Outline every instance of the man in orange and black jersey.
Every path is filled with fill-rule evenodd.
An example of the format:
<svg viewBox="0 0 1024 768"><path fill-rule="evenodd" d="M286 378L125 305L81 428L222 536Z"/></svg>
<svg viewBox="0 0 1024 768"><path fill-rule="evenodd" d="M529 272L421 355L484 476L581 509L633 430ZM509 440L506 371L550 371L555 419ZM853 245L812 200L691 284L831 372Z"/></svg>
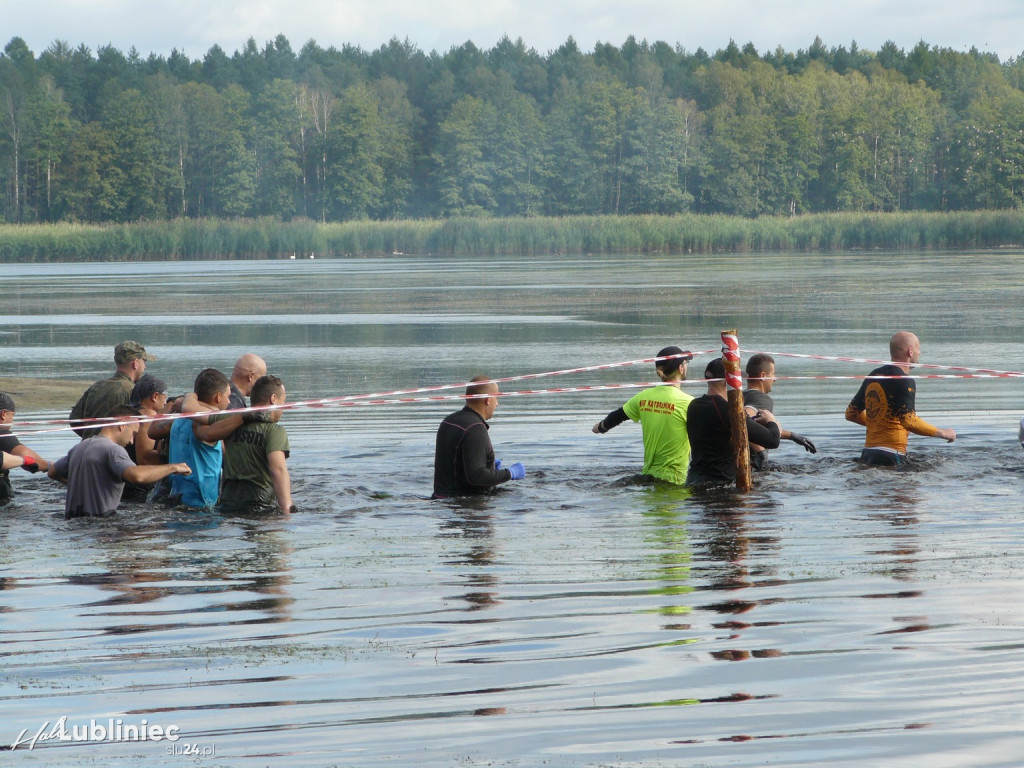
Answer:
<svg viewBox="0 0 1024 768"><path fill-rule="evenodd" d="M909 433L941 438L951 443L957 438L954 429L935 427L917 416L915 408L915 380L907 375L912 365L920 360L920 341L913 333L902 331L895 333L890 341L890 358L893 362L874 369L869 376L887 378L866 378L844 414L847 420L866 426L866 441L860 459L865 464L895 466L905 462Z"/></svg>

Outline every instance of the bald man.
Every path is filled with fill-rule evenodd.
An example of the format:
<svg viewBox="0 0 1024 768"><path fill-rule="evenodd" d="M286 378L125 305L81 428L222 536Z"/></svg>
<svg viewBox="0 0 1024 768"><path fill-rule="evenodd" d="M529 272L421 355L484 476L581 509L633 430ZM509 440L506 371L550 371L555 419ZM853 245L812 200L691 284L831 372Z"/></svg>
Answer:
<svg viewBox="0 0 1024 768"><path fill-rule="evenodd" d="M523 463L516 463L502 469L500 460L496 460L489 436L487 421L493 416L498 404L499 387L482 374L473 378L466 390L466 406L448 416L440 424L436 438L433 499L479 494L489 491L499 484L526 476Z"/></svg>
<svg viewBox="0 0 1024 768"><path fill-rule="evenodd" d="M250 395L255 382L267 374L267 366L264 360L255 354L248 353L241 356L235 364L230 379L231 395L228 405L228 409L239 409L248 407L246 398Z"/></svg>
<svg viewBox="0 0 1024 768"><path fill-rule="evenodd" d="M915 400L916 381L908 375L912 365L919 362L921 347L918 337L909 331L899 331L890 340L890 363L877 368L865 379L857 393L846 409L845 419L867 427L865 445L859 461L869 465L897 466L907 462L907 445L909 433L940 438L952 443L957 437L953 429L935 427L917 416Z"/></svg>
<svg viewBox="0 0 1024 768"><path fill-rule="evenodd" d="M253 353L246 353L238 359L229 378L230 390L230 398L224 410L244 409L248 407L247 397L251 394L255 382L267 374L267 365L263 359ZM194 392L189 392L175 402L172 411L177 412L193 413L208 410ZM149 433L158 439L169 437L172 422L155 422L150 426Z"/></svg>

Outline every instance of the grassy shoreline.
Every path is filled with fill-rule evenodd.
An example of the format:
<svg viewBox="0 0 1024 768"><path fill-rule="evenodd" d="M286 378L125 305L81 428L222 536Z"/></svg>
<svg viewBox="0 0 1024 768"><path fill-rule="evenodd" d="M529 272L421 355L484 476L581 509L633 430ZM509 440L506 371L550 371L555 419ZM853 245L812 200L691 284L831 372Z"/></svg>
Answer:
<svg viewBox="0 0 1024 768"><path fill-rule="evenodd" d="M92 262L97 261L194 260L370 256L401 254L452 256L469 255L556 255L561 254L763 252L783 251L828 252L863 249L907 250L1024 247L1024 212L1009 210L944 213L837 213L751 219L716 215L550 217L387 221L320 223L309 221L185 219L115 225L56 224L0 225L0 263Z"/></svg>
<svg viewBox="0 0 1024 768"><path fill-rule="evenodd" d="M93 382L61 379L33 378L0 377L0 390L13 398L19 414L31 411L70 410L81 395Z"/></svg>

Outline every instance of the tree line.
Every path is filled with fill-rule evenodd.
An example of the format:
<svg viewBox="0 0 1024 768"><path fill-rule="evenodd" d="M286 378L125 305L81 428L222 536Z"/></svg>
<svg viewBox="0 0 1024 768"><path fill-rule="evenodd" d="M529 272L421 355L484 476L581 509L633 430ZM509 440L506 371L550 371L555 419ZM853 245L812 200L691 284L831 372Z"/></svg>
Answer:
<svg viewBox="0 0 1024 768"><path fill-rule="evenodd" d="M373 52L351 46L323 48L311 39L296 53L283 35L260 48L253 39L231 55L214 45L200 61L174 51L167 57L55 42L36 57L21 38L11 38L0 58L0 219L7 222L120 222L178 219L261 217L337 222L367 219L621 215L699 213L749 217L827 212L950 211L1013 209L1024 202L1024 55L1006 62L975 49L963 53L920 43L908 52L889 42L876 52L841 46L828 49L819 38L806 50L765 52L732 43L713 54L628 38L621 47L603 43L584 53L572 39L546 55L506 37L486 51L469 42L443 53L425 53L410 42L393 39Z"/></svg>

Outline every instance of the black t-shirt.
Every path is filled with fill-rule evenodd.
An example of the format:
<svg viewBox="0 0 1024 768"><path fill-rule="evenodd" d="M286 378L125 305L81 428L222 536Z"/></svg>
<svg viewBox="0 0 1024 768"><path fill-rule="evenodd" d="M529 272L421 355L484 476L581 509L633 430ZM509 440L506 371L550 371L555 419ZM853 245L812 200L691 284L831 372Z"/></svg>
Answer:
<svg viewBox="0 0 1024 768"><path fill-rule="evenodd" d="M705 394L690 403L687 413L687 430L691 448L691 460L686 485L696 485L713 482L726 483L735 482L735 460L732 453L731 430L727 401L722 396ZM781 439L778 425L772 422L763 425L748 417L746 422L749 441L767 448L777 448Z"/></svg>

